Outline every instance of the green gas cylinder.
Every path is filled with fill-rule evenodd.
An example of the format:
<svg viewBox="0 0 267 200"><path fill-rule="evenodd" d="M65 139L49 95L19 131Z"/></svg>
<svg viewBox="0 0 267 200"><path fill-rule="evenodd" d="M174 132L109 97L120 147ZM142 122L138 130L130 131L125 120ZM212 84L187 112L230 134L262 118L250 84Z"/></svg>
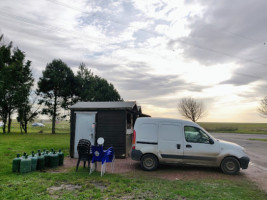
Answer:
<svg viewBox="0 0 267 200"><path fill-rule="evenodd" d="M58 152L57 154L54 150L53 154L50 154L50 167L54 168L52 167L58 167L59 163L59 159Z"/></svg>
<svg viewBox="0 0 267 200"><path fill-rule="evenodd" d="M20 156L21 160L23 157L24 159L27 154L25 151L21 157Z"/></svg>
<svg viewBox="0 0 267 200"><path fill-rule="evenodd" d="M53 154L54 153L54 149L52 148L50 152L49 153L49 154Z"/></svg>
<svg viewBox="0 0 267 200"><path fill-rule="evenodd" d="M31 171L35 171L37 167L37 158L34 154L34 151L32 151L32 155L30 156L31 160Z"/></svg>
<svg viewBox="0 0 267 200"><path fill-rule="evenodd" d="M45 167L45 160L43 154L42 156L40 152L39 151L37 158L37 169L39 170L43 170Z"/></svg>
<svg viewBox="0 0 267 200"><path fill-rule="evenodd" d="M39 156L39 152L40 154L41 152L40 148L37 153L35 155L37 158Z"/></svg>
<svg viewBox="0 0 267 200"><path fill-rule="evenodd" d="M45 155L46 153L46 149L43 149L42 155Z"/></svg>
<svg viewBox="0 0 267 200"><path fill-rule="evenodd" d="M25 155L25 158L22 158L20 164L20 173L24 173L31 172L31 158L28 158L28 155Z"/></svg>
<svg viewBox="0 0 267 200"><path fill-rule="evenodd" d="M59 159L59 166L62 166L64 162L64 155L62 151L61 150L60 148L58 153Z"/></svg>
<svg viewBox="0 0 267 200"><path fill-rule="evenodd" d="M50 165L50 155L48 151L45 152L47 153L43 155L45 159L45 167L49 167Z"/></svg>
<svg viewBox="0 0 267 200"><path fill-rule="evenodd" d="M12 171L15 172L19 172L20 170L20 163L21 161L20 154L17 154L17 157L13 159L12 166Z"/></svg>

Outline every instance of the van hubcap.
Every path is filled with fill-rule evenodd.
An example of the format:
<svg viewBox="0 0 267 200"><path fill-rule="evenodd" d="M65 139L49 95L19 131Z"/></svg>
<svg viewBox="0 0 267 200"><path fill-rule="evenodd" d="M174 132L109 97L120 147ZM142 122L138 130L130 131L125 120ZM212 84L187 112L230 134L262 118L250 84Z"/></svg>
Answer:
<svg viewBox="0 0 267 200"><path fill-rule="evenodd" d="M227 162L226 165L227 169L232 171L235 170L235 166L234 162Z"/></svg>
<svg viewBox="0 0 267 200"><path fill-rule="evenodd" d="M144 163L144 165L148 168L150 168L154 166L154 160L151 158L147 158Z"/></svg>

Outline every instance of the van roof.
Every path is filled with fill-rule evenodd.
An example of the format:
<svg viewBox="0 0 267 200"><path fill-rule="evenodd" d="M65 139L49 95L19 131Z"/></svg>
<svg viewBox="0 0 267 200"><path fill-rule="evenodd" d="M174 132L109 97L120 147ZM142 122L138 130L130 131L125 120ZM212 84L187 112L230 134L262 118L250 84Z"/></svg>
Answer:
<svg viewBox="0 0 267 200"><path fill-rule="evenodd" d="M192 125L200 127L199 126L199 125L191 121L179 119L167 118L150 117L149 117L141 117L137 119L138 121L149 122L153 121L156 122L165 122L182 123L184 125Z"/></svg>

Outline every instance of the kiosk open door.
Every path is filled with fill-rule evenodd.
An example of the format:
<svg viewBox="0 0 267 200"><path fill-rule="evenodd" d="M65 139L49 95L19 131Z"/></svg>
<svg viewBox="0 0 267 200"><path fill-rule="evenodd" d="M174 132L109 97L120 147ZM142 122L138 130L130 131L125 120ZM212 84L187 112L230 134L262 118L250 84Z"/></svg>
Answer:
<svg viewBox="0 0 267 200"><path fill-rule="evenodd" d="M74 158L78 158L77 146L79 142L80 139L86 139L90 141L92 146L93 145L95 144L95 130L96 122L95 124L96 118L96 116L97 112L75 112L76 116L75 131L74 150Z"/></svg>

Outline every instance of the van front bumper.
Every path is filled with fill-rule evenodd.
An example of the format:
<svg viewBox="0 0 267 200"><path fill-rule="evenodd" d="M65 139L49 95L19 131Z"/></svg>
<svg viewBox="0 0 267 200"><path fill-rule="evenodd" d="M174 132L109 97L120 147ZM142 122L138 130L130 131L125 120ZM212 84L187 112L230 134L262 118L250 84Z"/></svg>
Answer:
<svg viewBox="0 0 267 200"><path fill-rule="evenodd" d="M138 150L132 149L131 154L132 161L133 160L140 161L143 154L140 150Z"/></svg>
<svg viewBox="0 0 267 200"><path fill-rule="evenodd" d="M240 163L240 167L243 169L247 169L248 167L248 165L250 161L249 157L245 156L243 157L242 157L239 159Z"/></svg>

